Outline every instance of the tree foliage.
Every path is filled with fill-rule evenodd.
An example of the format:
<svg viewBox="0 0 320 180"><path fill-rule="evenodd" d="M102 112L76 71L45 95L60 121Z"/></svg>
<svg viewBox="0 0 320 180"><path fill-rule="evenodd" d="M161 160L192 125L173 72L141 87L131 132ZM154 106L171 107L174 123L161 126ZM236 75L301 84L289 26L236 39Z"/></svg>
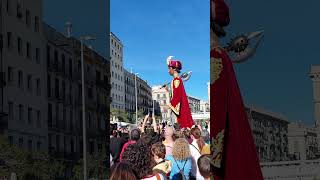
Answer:
<svg viewBox="0 0 320 180"><path fill-rule="evenodd" d="M92 178L97 179L107 179L108 177L109 169L106 162L107 160L106 152L104 148L102 148L104 149L100 152L92 154L87 154L87 173L88 179ZM73 175L73 180L79 180L83 179L83 159L80 159L78 163L74 166L73 170L74 176Z"/></svg>
<svg viewBox="0 0 320 180"><path fill-rule="evenodd" d="M30 152L17 147L8 143L5 137L0 136L0 177L9 177L12 172L16 173L18 179L20 179L28 177L34 179L53 179L56 177L62 176L65 168L62 162L60 162L54 159L51 159L47 153L39 152Z"/></svg>

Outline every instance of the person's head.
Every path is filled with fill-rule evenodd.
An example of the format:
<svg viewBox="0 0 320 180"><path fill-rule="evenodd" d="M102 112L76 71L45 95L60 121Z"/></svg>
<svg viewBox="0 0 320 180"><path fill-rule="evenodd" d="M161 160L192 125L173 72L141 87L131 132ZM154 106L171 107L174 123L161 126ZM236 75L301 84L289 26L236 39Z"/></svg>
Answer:
<svg viewBox="0 0 320 180"><path fill-rule="evenodd" d="M138 141L140 138L140 130L138 129L133 129L130 134L130 139L134 141Z"/></svg>
<svg viewBox="0 0 320 180"><path fill-rule="evenodd" d="M152 175L153 173L152 169L156 164L156 163L153 156L150 145L143 144L139 143L135 143L128 146L126 150L124 152L122 158L123 161L129 163L133 168L134 166L133 170L139 179L141 179L147 176L148 175Z"/></svg>
<svg viewBox="0 0 320 180"><path fill-rule="evenodd" d="M210 18L210 31L211 31L218 37L223 37L227 34L226 33L223 28L224 27L228 25L230 21L229 13L229 9L227 5L224 1L225 0L210 0L210 11L211 9Z"/></svg>
<svg viewBox="0 0 320 180"><path fill-rule="evenodd" d="M153 137L148 134L144 133L145 134L142 134L140 139L137 141L138 143L151 146L152 145L152 141L153 139L151 138Z"/></svg>
<svg viewBox="0 0 320 180"><path fill-rule="evenodd" d="M172 139L174 133L174 129L170 126L166 126L164 132L164 137L167 139Z"/></svg>
<svg viewBox="0 0 320 180"><path fill-rule="evenodd" d="M191 156L190 152L189 145L188 141L184 138L178 138L174 143L173 147L172 152L173 157L178 160L184 160Z"/></svg>
<svg viewBox="0 0 320 180"><path fill-rule="evenodd" d="M174 140L178 139L179 138L187 138L182 130L178 130L180 131L175 131L173 138L174 136Z"/></svg>
<svg viewBox="0 0 320 180"><path fill-rule="evenodd" d="M182 65L180 61L178 60L172 60L172 57L174 56L169 56L167 59L168 73L172 76L177 73L181 73L180 72L182 68Z"/></svg>
<svg viewBox="0 0 320 180"><path fill-rule="evenodd" d="M117 137L118 133L117 134L117 130L113 130L112 132L112 136L115 137Z"/></svg>
<svg viewBox="0 0 320 180"><path fill-rule="evenodd" d="M200 152L205 145L205 143L202 136L201 131L199 128L195 127L196 128L192 128L190 132L191 136L191 137L194 141L195 139L197 143L200 150Z"/></svg>
<svg viewBox="0 0 320 180"><path fill-rule="evenodd" d="M180 128L180 124L176 123L173 125L173 126L176 131L178 131L182 128Z"/></svg>
<svg viewBox="0 0 320 180"><path fill-rule="evenodd" d="M211 168L210 164L211 156L209 155L201 155L198 160L197 163L199 170L199 171L201 175L202 176L206 179L210 179L211 172Z"/></svg>
<svg viewBox="0 0 320 180"><path fill-rule="evenodd" d="M166 150L165 145L160 142L156 142L158 143L153 144L151 150L155 160L164 159L166 154Z"/></svg>
<svg viewBox="0 0 320 180"><path fill-rule="evenodd" d="M129 180L137 180L137 178L134 173L131 166L128 163L122 162L114 164L111 168L111 173L110 180L120 180L124 179Z"/></svg>

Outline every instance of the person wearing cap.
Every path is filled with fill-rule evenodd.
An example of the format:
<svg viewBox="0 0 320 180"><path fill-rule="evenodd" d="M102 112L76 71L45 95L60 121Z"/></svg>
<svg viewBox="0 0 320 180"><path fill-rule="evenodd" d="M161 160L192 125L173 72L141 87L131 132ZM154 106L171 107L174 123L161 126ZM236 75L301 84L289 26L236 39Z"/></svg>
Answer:
<svg viewBox="0 0 320 180"><path fill-rule="evenodd" d="M171 98L168 107L173 111L177 118L177 122L179 123L181 129L182 128L191 128L194 123L192 118L186 93L184 87L182 79L179 76L179 74L182 69L182 63L178 60L173 60L172 57L174 56L168 56L167 61L168 71L171 76L173 76L173 80L171 81L169 93L170 93Z"/></svg>
<svg viewBox="0 0 320 180"><path fill-rule="evenodd" d="M230 20L228 7L224 0L210 0L210 37L210 109L211 124L210 127L210 137L212 140L212 153L211 166L213 170L214 180L232 180L236 179L257 180L264 180L262 175L256 148L254 142L252 133L246 113L241 94L233 67L233 63L230 58L226 50L219 45L219 38L224 37L226 33L223 28L227 26Z"/></svg>

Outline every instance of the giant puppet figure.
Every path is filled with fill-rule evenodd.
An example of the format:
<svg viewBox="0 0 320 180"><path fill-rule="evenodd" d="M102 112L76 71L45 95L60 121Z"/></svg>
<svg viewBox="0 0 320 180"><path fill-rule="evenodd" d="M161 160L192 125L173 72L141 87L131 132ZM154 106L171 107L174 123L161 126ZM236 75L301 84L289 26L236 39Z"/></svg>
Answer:
<svg viewBox="0 0 320 180"><path fill-rule="evenodd" d="M182 64L180 61L171 59L174 56L170 56L167 58L167 62L168 70L170 75L174 77L170 84L170 87L166 87L170 93L171 98L170 96L169 108L173 111L177 118L177 122L179 123L181 129L182 128L191 128L194 123L191 114L187 97L181 77L179 77L179 74L182 68Z"/></svg>
<svg viewBox="0 0 320 180"><path fill-rule="evenodd" d="M210 28L210 37L211 35L210 48L210 106L211 110L210 115L211 119L210 134L212 141L212 159L211 164L213 174L215 180L263 180L256 149L254 142L252 133L247 116L233 67L233 61L230 57L226 48L221 47L218 41L218 38L227 35L223 28L229 24L229 8L223 0L210 0L211 5Z"/></svg>

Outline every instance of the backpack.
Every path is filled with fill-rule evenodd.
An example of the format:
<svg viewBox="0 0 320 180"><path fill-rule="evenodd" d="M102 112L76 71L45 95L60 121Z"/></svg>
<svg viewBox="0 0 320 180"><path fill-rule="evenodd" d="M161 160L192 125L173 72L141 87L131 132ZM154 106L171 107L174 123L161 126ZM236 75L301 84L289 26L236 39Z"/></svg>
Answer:
<svg viewBox="0 0 320 180"><path fill-rule="evenodd" d="M179 173L178 173L174 175L175 176L177 180L186 180L186 178L184 174L183 170L187 161L188 160L185 161L183 166L181 170L178 164L174 158L174 160L176 163L179 170Z"/></svg>

